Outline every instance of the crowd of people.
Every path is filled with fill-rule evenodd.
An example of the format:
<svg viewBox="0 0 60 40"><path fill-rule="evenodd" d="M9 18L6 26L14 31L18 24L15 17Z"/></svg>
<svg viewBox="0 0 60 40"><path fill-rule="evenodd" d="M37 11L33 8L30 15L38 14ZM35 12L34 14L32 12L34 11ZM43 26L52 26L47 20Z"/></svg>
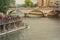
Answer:
<svg viewBox="0 0 60 40"><path fill-rule="evenodd" d="M16 15L6 15L2 16L1 14L0 19L0 32L8 31L9 30L14 29L14 28L23 26L25 24L23 24L21 19L20 16Z"/></svg>

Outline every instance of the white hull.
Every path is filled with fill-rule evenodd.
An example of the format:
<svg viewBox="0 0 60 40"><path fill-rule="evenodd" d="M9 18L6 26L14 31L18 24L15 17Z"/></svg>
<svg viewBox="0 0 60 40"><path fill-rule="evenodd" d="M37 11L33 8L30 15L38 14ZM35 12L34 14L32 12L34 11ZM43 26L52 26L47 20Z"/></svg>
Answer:
<svg viewBox="0 0 60 40"><path fill-rule="evenodd" d="M12 29L9 31L7 31L3 33L0 33L0 37L2 35L8 34L12 32L14 32L21 29L28 28L26 27L22 27L18 28Z"/></svg>

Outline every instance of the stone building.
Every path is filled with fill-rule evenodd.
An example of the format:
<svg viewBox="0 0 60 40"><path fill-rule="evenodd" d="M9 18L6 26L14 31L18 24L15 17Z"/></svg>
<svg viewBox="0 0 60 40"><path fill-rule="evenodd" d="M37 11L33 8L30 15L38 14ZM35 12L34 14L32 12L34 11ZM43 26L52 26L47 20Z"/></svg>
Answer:
<svg viewBox="0 0 60 40"><path fill-rule="evenodd" d="M38 7L42 6L44 8L40 8L40 11L43 12L44 16L55 16L60 14L60 0L37 0Z"/></svg>
<svg viewBox="0 0 60 40"><path fill-rule="evenodd" d="M39 6L60 6L60 0L37 0L38 7Z"/></svg>
<svg viewBox="0 0 60 40"><path fill-rule="evenodd" d="M37 0L38 6L49 6L49 0Z"/></svg>

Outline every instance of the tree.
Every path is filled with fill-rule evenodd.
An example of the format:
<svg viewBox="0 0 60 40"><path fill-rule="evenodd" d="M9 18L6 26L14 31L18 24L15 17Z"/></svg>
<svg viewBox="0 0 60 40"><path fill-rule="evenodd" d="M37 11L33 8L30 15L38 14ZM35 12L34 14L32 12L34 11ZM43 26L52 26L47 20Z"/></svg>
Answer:
<svg viewBox="0 0 60 40"><path fill-rule="evenodd" d="M39 6L37 4L33 4L33 7Z"/></svg>
<svg viewBox="0 0 60 40"><path fill-rule="evenodd" d="M10 0L10 4L11 4L15 5L15 0Z"/></svg>
<svg viewBox="0 0 60 40"><path fill-rule="evenodd" d="M0 0L0 12L4 12L2 13L6 14L9 8L10 2L10 0Z"/></svg>
<svg viewBox="0 0 60 40"><path fill-rule="evenodd" d="M32 7L33 6L33 2L30 0L25 0L25 5L29 7Z"/></svg>

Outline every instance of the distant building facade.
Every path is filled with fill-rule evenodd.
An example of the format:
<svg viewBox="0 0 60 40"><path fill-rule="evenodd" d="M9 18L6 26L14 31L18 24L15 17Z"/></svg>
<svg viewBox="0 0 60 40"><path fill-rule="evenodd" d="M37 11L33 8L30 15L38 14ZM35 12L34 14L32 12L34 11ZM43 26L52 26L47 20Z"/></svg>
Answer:
<svg viewBox="0 0 60 40"><path fill-rule="evenodd" d="M60 6L60 0L37 0L38 7L39 6Z"/></svg>
<svg viewBox="0 0 60 40"><path fill-rule="evenodd" d="M39 6L49 6L49 0L37 0L38 7Z"/></svg>
<svg viewBox="0 0 60 40"><path fill-rule="evenodd" d="M48 5L53 6L60 6L60 0L50 0L50 4Z"/></svg>
<svg viewBox="0 0 60 40"><path fill-rule="evenodd" d="M38 7L39 6L43 6L43 0L37 0Z"/></svg>

